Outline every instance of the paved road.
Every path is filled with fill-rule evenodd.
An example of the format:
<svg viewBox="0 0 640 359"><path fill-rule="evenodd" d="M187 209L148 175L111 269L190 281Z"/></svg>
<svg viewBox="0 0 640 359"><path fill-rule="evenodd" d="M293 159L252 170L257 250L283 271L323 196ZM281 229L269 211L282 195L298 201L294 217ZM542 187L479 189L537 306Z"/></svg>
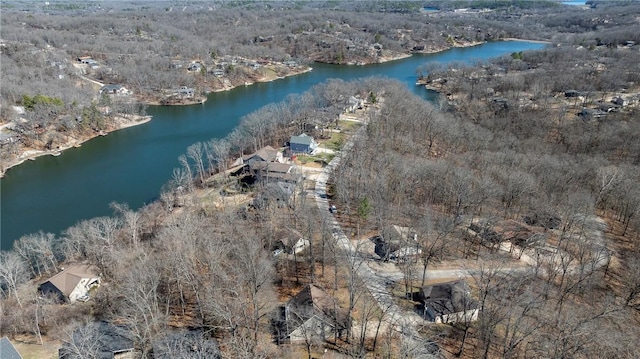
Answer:
<svg viewBox="0 0 640 359"><path fill-rule="evenodd" d="M356 132L345 144L330 163L319 173L315 172L308 177L315 178L314 198L323 218L329 225L332 231L334 239L353 263L358 263L356 272L378 304L381 310L387 313L386 320L388 324L402 334L404 348L414 348L411 357L429 357L428 346L429 342L420 336L416 326L426 323L421 317L413 312L404 310L399 307L388 289L391 284L403 279L403 273L399 271L376 271L371 268L368 261L357 250L342 229L340 224L329 210L329 205L326 193L327 180L340 163L343 154L351 150L356 139L360 137L366 128L366 120ZM597 269L607 263L608 259L603 233L603 223L598 217L590 217L587 222L592 229L589 236L594 238L596 243L594 257L593 269ZM473 276L477 270L469 269L440 269L428 271L428 279L462 278ZM526 250L520 255L520 260L527 265L522 266L504 267L500 271L508 272L531 271L536 261L532 250ZM559 260L559 252L546 259L552 262ZM510 252L509 244L501 244L501 250ZM576 270L579 265L575 264L570 268L569 272Z"/></svg>
<svg viewBox="0 0 640 359"><path fill-rule="evenodd" d="M413 312L405 311L399 307L388 289L391 278L379 275L371 269L367 262L358 252L342 229L340 224L329 210L329 206L326 194L327 181L334 168L338 166L344 153L350 151L356 139L362 135L367 126L362 126L356 132L344 145L342 149L332 161L316 176L314 198L324 219L329 225L337 244L341 247L357 269L357 273L382 311L387 313L386 320L388 324L402 335L404 348L409 348L412 357L423 357L429 354L420 349L427 348L428 342L423 339L418 332L416 326L424 321L420 316Z"/></svg>

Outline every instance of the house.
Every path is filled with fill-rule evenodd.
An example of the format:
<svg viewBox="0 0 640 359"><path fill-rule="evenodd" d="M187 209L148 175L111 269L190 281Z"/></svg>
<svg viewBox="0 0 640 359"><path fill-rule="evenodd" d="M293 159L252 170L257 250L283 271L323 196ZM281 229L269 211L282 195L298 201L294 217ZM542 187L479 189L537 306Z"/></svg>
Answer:
<svg viewBox="0 0 640 359"><path fill-rule="evenodd" d="M89 293L91 289L100 285L100 278L98 274L98 269L94 266L86 264L73 264L39 285L38 290L42 295L49 296L53 296L59 299L60 301L73 303L77 301L85 301L89 299Z"/></svg>
<svg viewBox="0 0 640 359"><path fill-rule="evenodd" d="M263 183L272 182L277 182L298 183L298 176L292 173L292 166L288 164L273 162L253 161L249 166L249 170L256 180Z"/></svg>
<svg viewBox="0 0 640 359"><path fill-rule="evenodd" d="M97 359L131 359L139 357L135 350L134 345L133 335L129 329L123 326L116 325L103 321L91 322L73 331L68 341L62 344L59 350L59 359L80 359L89 357Z"/></svg>
<svg viewBox="0 0 640 359"><path fill-rule="evenodd" d="M301 252L310 245L309 240L304 238L300 232L296 230L291 228L287 228L287 229L276 234L279 238L274 246L274 254L284 252L288 254L296 254Z"/></svg>
<svg viewBox="0 0 640 359"><path fill-rule="evenodd" d="M110 85L106 85L101 88L100 88L99 92L102 96L102 94L115 95L125 95L129 94L129 92L124 86L116 84L112 84Z"/></svg>
<svg viewBox="0 0 640 359"><path fill-rule="evenodd" d="M314 152L318 146L313 137L309 136L305 133L300 134L302 135L297 136L293 136L290 138L289 145L290 151L294 154L299 153L303 153L310 154Z"/></svg>
<svg viewBox="0 0 640 359"><path fill-rule="evenodd" d="M202 64L198 62L193 62L188 65L187 69L189 72L193 72L200 71L202 68Z"/></svg>
<svg viewBox="0 0 640 359"><path fill-rule="evenodd" d="M584 108L577 115L581 117L582 119L586 120L604 118L607 114L607 112L598 109Z"/></svg>
<svg viewBox="0 0 640 359"><path fill-rule="evenodd" d="M186 87L187 86L181 86L179 89L174 92L175 95L180 97L183 98L193 98L195 95L195 89Z"/></svg>
<svg viewBox="0 0 640 359"><path fill-rule="evenodd" d="M243 156L234 162L234 165L249 164L249 165L255 162L283 162L282 153L270 146L266 146L253 153Z"/></svg>
<svg viewBox="0 0 640 359"><path fill-rule="evenodd" d="M223 69L214 69L212 73L214 76L219 77L223 77L225 73Z"/></svg>
<svg viewBox="0 0 640 359"><path fill-rule="evenodd" d="M0 340L0 358L3 359L22 359L22 356L20 354L9 340L7 337L2 337Z"/></svg>
<svg viewBox="0 0 640 359"><path fill-rule="evenodd" d="M456 281L447 282L421 287L419 294L419 300L422 304L423 318L431 322L440 323L453 323L465 321L473 321L477 320L478 312L478 304L471 298L468 284L461 279Z"/></svg>
<svg viewBox="0 0 640 359"><path fill-rule="evenodd" d="M357 109L362 109L363 101L355 96L351 96L348 101L346 111L350 113L354 113Z"/></svg>
<svg viewBox="0 0 640 359"><path fill-rule="evenodd" d="M283 64L288 67L290 68L294 68L298 66L297 62L293 61L289 60L291 61L285 61Z"/></svg>
<svg viewBox="0 0 640 359"><path fill-rule="evenodd" d="M339 307L337 300L315 284L308 284L301 291L288 301L285 306L279 308L278 317L275 323L278 343L287 342L303 342L310 339L317 340L325 340L341 336L351 324L348 312Z"/></svg>
<svg viewBox="0 0 640 359"><path fill-rule="evenodd" d="M93 59L89 56L81 56L77 58L77 61L83 64L91 65L92 64L97 64L97 61Z"/></svg>
<svg viewBox="0 0 640 359"><path fill-rule="evenodd" d="M383 236L376 236L371 239L375 245L374 252L382 259L386 261L391 260L398 260L402 261L408 257L419 255L421 252L417 240L417 234L408 227L404 227L396 225L391 225Z"/></svg>
<svg viewBox="0 0 640 359"><path fill-rule="evenodd" d="M629 105L629 101L626 99L622 97L618 96L619 97L615 97L612 101L612 103L618 106L623 107Z"/></svg>

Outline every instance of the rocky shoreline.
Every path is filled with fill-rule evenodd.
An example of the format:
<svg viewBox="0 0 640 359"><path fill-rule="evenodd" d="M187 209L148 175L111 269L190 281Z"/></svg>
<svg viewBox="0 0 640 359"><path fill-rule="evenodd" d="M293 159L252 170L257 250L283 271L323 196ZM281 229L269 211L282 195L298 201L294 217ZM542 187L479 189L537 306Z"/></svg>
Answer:
<svg viewBox="0 0 640 359"><path fill-rule="evenodd" d="M111 132L147 123L151 120L151 116L138 117L143 119L139 121L127 121L116 126L112 129L92 135L74 139L54 150L26 150L15 158L3 163L0 169L0 178L4 177L8 169L16 166L27 160L34 160L38 157L48 155L58 156L65 150L74 147L78 147L83 143L101 135L105 135ZM450 46L440 47L428 47L422 50L405 53L396 53L378 57L367 62L360 62L348 63L345 65L364 65L394 61L410 57L415 53L436 53L448 50L455 47L468 47L480 45L485 42L456 42ZM302 74L313 70L311 67L307 67L302 70L293 71L283 76L271 77L265 77L258 79L253 82L244 82L246 83L211 90L210 92L221 92L231 90L242 85L248 86L256 83L273 81L287 77ZM170 104L167 106L184 106L189 105L202 104L206 101L207 97L197 97L192 99ZM141 102L148 105L162 105L158 99L141 99ZM510 38L503 41L515 41L521 39L512 39ZM426 83L418 81L418 84L427 85Z"/></svg>
<svg viewBox="0 0 640 359"><path fill-rule="evenodd" d="M151 121L152 117L150 116L134 116L130 119L119 117L120 123L111 129L97 133L98 134L84 136L72 139L63 145L53 150L41 150L29 149L24 151L15 158L3 163L0 169L0 178L4 177L4 176L9 169L19 165L28 160L34 160L39 157L48 155L57 156L61 155L64 150L76 147L80 147L83 143L100 136L105 136L110 133L127 128L143 124Z"/></svg>

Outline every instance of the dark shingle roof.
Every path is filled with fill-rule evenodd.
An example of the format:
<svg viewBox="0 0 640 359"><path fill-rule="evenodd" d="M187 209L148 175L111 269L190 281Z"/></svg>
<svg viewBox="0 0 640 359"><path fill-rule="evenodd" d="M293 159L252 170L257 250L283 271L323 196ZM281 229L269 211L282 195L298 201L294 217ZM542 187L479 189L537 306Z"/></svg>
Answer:
<svg viewBox="0 0 640 359"><path fill-rule="evenodd" d="M443 315L461 312L477 308L477 304L470 297L468 284L464 281L452 281L454 282L441 283L423 287L420 291L420 298L424 305L428 307L434 311L436 315Z"/></svg>

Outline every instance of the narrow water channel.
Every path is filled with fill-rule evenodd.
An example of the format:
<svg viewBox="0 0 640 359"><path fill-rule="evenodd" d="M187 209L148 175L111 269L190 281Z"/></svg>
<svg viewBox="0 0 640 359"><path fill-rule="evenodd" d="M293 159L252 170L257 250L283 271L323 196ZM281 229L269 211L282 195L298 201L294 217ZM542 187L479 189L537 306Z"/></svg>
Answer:
<svg viewBox="0 0 640 359"><path fill-rule="evenodd" d="M178 167L178 156L186 152L186 148L195 142L224 137L236 127L241 117L269 103L282 101L289 95L306 91L311 87L330 78L339 78L347 81L370 76L383 76L404 82L419 95L429 100L434 99L434 94L415 84L417 67L432 61L447 63L455 61L472 62L521 51L540 49L545 44L517 41L488 43L468 48L457 48L436 54L420 54L393 62L363 66L345 66L316 64L311 72L271 82L240 87L230 91L210 94L206 103L201 105L167 107L153 106L147 111L154 119L146 124L111 133L84 143L82 147L69 149L59 156L45 156L10 169L0 181L0 249L10 249L13 241L26 234L42 231L56 234L82 220L112 214L109 203L114 202L126 203L132 208L138 208L157 198L163 185L170 179L173 168Z"/></svg>

